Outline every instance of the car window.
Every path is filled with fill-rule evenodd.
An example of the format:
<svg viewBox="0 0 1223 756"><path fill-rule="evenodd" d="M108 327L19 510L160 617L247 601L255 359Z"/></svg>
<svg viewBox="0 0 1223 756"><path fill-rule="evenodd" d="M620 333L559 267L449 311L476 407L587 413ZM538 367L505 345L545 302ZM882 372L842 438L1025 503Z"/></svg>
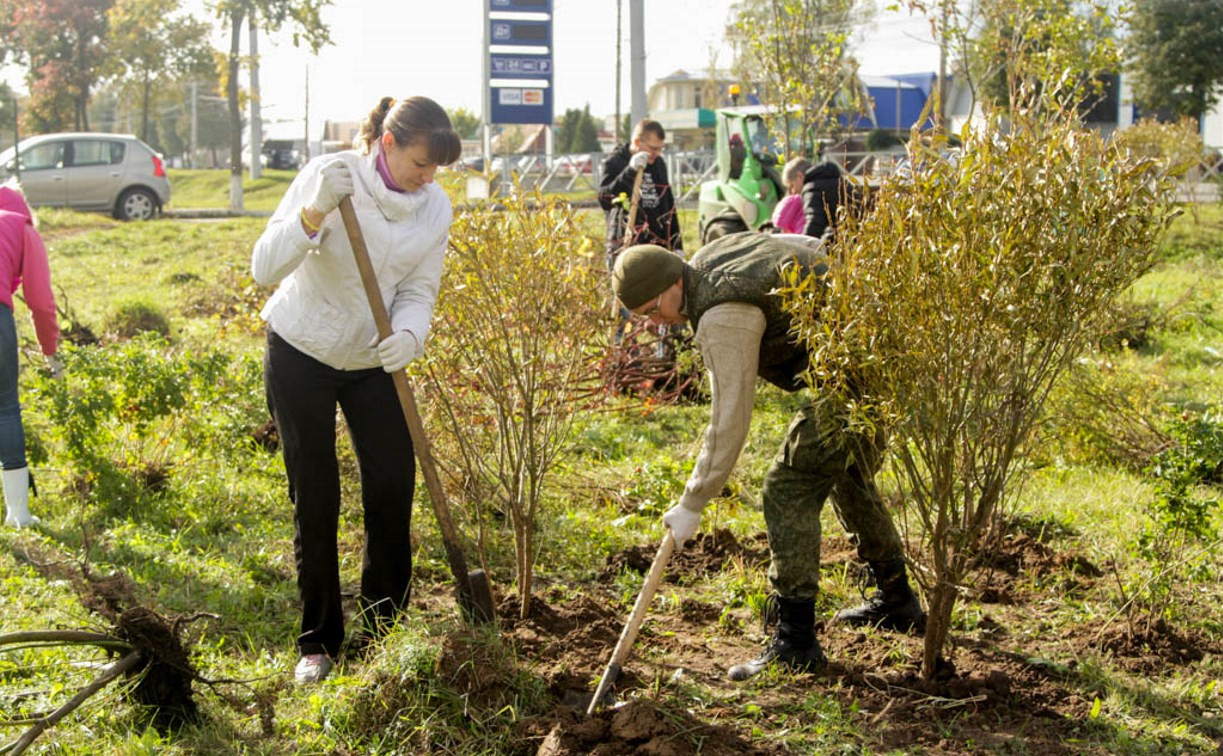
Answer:
<svg viewBox="0 0 1223 756"><path fill-rule="evenodd" d="M90 166L116 164L122 162L124 151L124 143L108 140L74 140L71 164L75 166Z"/></svg>
<svg viewBox="0 0 1223 756"><path fill-rule="evenodd" d="M21 153L21 170L32 170L62 168L66 143L58 141L39 144Z"/></svg>

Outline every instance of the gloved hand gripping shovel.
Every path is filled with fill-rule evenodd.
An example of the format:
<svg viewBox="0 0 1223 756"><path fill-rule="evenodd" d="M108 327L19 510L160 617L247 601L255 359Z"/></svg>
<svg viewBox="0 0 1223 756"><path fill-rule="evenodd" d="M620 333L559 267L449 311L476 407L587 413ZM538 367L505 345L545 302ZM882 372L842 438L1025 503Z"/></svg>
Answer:
<svg viewBox="0 0 1223 756"><path fill-rule="evenodd" d="M632 610L587 710L587 716L592 715L607 696L611 687L619 677L624 663L628 657L646 613L663 575L663 571L675 549L675 543L669 527L658 550Z"/></svg>
<svg viewBox="0 0 1223 756"><path fill-rule="evenodd" d="M405 370L392 372L394 384L411 436L415 452L424 476L446 552L448 563L456 581L458 603L467 621L489 623L495 619L491 585L487 575L483 570L468 571L434 459ZM355 214L350 197L344 197L339 204L339 209L356 261L381 341L392 334L391 322L380 292L358 220Z"/></svg>

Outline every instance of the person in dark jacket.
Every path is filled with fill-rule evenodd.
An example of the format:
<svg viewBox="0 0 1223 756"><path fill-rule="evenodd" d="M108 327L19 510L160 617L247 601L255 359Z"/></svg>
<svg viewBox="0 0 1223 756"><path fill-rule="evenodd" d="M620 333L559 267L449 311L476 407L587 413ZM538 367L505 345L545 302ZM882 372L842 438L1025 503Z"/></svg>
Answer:
<svg viewBox="0 0 1223 756"><path fill-rule="evenodd" d="M609 266L620 248L625 244L627 218L632 199L634 181L638 168L644 167L637 215L634 221L634 233L628 244L655 244L675 252L682 251L681 232L665 161L661 159L666 137L665 129L655 120L643 119L634 126L631 142L620 146L604 161L598 196L600 204L606 215L606 248Z"/></svg>
<svg viewBox="0 0 1223 756"><path fill-rule="evenodd" d="M838 208L843 205L858 202L858 194L851 183L843 175L839 165L831 161L825 161L815 165L806 172L803 177L802 198L806 220L805 235L822 238L827 232L831 238L831 230L836 224Z"/></svg>
<svg viewBox="0 0 1223 756"><path fill-rule="evenodd" d="M821 240L747 232L720 237L701 248L687 262L654 245L627 248L616 259L612 284L619 301L636 315L659 324L691 323L712 388L710 419L698 458L677 503L661 518L680 549L695 534L707 503L721 492L747 439L759 377L789 392L802 390L810 355L793 336L791 317L778 293L790 267L822 278L828 265ZM874 480L883 452L883 438L848 427L819 404L806 404L795 417L764 480L761 496L771 558L768 576L780 624L761 656L729 668L730 679L746 680L776 662L797 671L818 669L827 662L815 635L815 599L818 589L822 506L830 497L837 515L875 580L876 591L864 604L839 611L834 620L852 626L872 625L903 632L924 626L925 615L908 582L902 542Z"/></svg>
<svg viewBox="0 0 1223 756"><path fill-rule="evenodd" d="M646 243L660 246L682 256L682 237L665 161L661 159L667 133L660 123L649 118L640 120L634 127L630 143L620 146L603 162L598 197L606 216L605 254L609 272L621 247ZM638 169L643 169L638 207L632 237L626 241L626 227L633 197L633 189ZM614 339L617 344L621 341L630 313L621 306ZM655 355L662 359L666 356L665 329L659 328Z"/></svg>

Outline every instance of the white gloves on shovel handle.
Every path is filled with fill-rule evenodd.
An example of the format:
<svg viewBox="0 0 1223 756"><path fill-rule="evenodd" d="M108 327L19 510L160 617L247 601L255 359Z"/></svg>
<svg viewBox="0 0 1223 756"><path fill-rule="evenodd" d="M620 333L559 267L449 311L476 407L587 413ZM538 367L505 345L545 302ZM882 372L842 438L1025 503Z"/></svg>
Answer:
<svg viewBox="0 0 1223 756"><path fill-rule="evenodd" d="M670 528L677 550L682 548L694 535L699 527L701 518L701 512L688 509L681 504L676 504L663 515L662 521L665 526Z"/></svg>
<svg viewBox="0 0 1223 756"><path fill-rule="evenodd" d="M412 332L407 330L401 330L393 333L385 339L379 341L376 336L374 340L376 345L379 357L385 372L393 373L403 369L423 352L420 342Z"/></svg>
<svg viewBox="0 0 1223 756"><path fill-rule="evenodd" d="M633 153L630 158L629 165L634 171L638 171L644 168L648 164L650 155L646 151Z"/></svg>
<svg viewBox="0 0 1223 756"><path fill-rule="evenodd" d="M325 215L336 209L342 198L353 194L354 188L353 179L347 164L340 159L336 159L323 165L316 180L314 192L307 204L307 208Z"/></svg>

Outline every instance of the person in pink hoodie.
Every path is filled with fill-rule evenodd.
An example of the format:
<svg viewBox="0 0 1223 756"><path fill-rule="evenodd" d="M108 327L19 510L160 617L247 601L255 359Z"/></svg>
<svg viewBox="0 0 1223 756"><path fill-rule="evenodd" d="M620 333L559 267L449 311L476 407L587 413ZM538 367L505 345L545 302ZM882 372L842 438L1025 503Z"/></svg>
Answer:
<svg viewBox="0 0 1223 756"><path fill-rule="evenodd" d="M771 220L774 227L785 233L803 234L806 226L803 203L801 194L804 174L811 166L809 161L801 157L796 157L786 163L780 176L787 189L787 194L775 208Z"/></svg>
<svg viewBox="0 0 1223 756"><path fill-rule="evenodd" d="M55 301L51 287L49 265L44 242L33 224L32 214L21 192L12 184L0 186L0 301L0 383L0 468L0 476L6 508L5 524L17 528L27 527L38 522L29 512L28 501L30 478L25 449L25 439L18 393L18 349L13 297L19 285L33 320L38 341L53 373L58 375L59 365L55 359L59 338Z"/></svg>

